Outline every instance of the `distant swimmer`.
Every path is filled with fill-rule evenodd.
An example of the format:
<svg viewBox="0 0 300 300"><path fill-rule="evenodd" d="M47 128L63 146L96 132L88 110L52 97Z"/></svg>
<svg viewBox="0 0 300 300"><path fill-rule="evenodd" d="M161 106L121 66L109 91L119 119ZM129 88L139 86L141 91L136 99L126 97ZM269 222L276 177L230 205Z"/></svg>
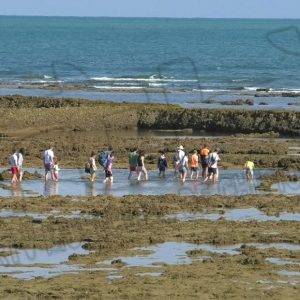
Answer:
<svg viewBox="0 0 300 300"><path fill-rule="evenodd" d="M246 177L248 179L253 179L253 177L254 173L253 175L254 163L251 161L246 161L245 165L244 166Z"/></svg>

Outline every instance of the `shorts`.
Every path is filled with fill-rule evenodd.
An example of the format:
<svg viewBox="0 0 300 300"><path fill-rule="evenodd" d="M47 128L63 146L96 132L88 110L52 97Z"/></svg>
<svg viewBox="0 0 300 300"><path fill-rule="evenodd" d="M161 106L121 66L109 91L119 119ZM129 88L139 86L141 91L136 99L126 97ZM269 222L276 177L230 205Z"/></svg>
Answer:
<svg viewBox="0 0 300 300"><path fill-rule="evenodd" d="M159 172L165 172L166 168L167 167L159 167Z"/></svg>
<svg viewBox="0 0 300 300"><path fill-rule="evenodd" d="M187 168L185 167L183 167L179 169L179 171L182 175L183 174L187 173Z"/></svg>
<svg viewBox="0 0 300 300"><path fill-rule="evenodd" d="M108 170L105 170L105 177L108 178L112 177L112 172Z"/></svg>
<svg viewBox="0 0 300 300"><path fill-rule="evenodd" d="M51 169L51 164L44 164L45 171L50 172L52 168Z"/></svg>
<svg viewBox="0 0 300 300"><path fill-rule="evenodd" d="M198 171L198 167L191 167L191 171L193 172L197 172Z"/></svg>
<svg viewBox="0 0 300 300"><path fill-rule="evenodd" d="M202 168L207 168L208 166L208 160L209 159L205 158L201 160L201 164Z"/></svg>
<svg viewBox="0 0 300 300"><path fill-rule="evenodd" d="M138 172L145 172L146 174L146 168L143 166L138 166L137 169Z"/></svg>
<svg viewBox="0 0 300 300"><path fill-rule="evenodd" d="M11 172L13 175L17 175L18 176L19 175L19 171L17 167L13 167L11 168Z"/></svg>
<svg viewBox="0 0 300 300"><path fill-rule="evenodd" d="M136 172L137 171L137 167L135 166L130 166L130 172Z"/></svg>
<svg viewBox="0 0 300 300"><path fill-rule="evenodd" d="M249 175L253 176L253 169L251 168L246 168L246 174L251 174Z"/></svg>
<svg viewBox="0 0 300 300"><path fill-rule="evenodd" d="M215 168L209 167L208 170L208 175L212 175L210 174L216 175L217 173L217 168Z"/></svg>
<svg viewBox="0 0 300 300"><path fill-rule="evenodd" d="M97 171L95 170L94 170L91 166L90 169L90 173L89 171L90 175L92 175Z"/></svg>

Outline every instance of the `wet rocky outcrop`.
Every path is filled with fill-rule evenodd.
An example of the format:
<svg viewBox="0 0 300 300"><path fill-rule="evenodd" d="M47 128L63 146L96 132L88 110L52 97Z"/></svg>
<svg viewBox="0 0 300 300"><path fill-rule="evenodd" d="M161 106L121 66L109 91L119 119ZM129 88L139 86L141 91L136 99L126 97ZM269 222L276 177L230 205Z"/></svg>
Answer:
<svg viewBox="0 0 300 300"><path fill-rule="evenodd" d="M175 129L190 128L212 132L241 133L263 133L272 131L284 135L291 135L295 136L300 135L300 112L272 111L257 111L208 109L188 109L173 107L164 108L160 109L154 109L148 108L141 111L139 115L138 127L146 129Z"/></svg>

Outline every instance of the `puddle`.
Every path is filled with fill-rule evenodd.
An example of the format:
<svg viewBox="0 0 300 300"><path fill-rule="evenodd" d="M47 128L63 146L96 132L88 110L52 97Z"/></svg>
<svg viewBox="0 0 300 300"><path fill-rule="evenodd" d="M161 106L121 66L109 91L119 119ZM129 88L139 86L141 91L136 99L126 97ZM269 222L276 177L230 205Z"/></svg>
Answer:
<svg viewBox="0 0 300 300"><path fill-rule="evenodd" d="M83 214L79 211L74 211L69 214L63 214L59 211L52 211L49 213L33 213L22 211L21 212L3 209L0 212L0 218L13 218L32 217L30 218L41 220L46 219L49 217L61 218L72 219L91 219L95 218L94 216L87 214Z"/></svg>
<svg viewBox="0 0 300 300"><path fill-rule="evenodd" d="M158 277L162 275L162 273L160 272L147 272L145 273L138 273L134 275L139 276L145 277L144 276Z"/></svg>
<svg viewBox="0 0 300 300"><path fill-rule="evenodd" d="M260 183L259 178L252 181L246 181L244 171L240 170L220 170L220 181L214 185L212 182L205 183L198 181L187 180L184 184L180 183L179 179L173 177L173 172L171 169L166 172L166 179L159 179L157 171L149 171L149 180L139 182L134 178L128 182L128 170L120 169L114 171L114 184L105 184L102 182L104 178L104 174L102 170L98 170L97 177L95 182L90 182L86 179L81 179L82 176L87 176L82 169L66 169L60 171L60 182L54 182L49 181L45 183L43 180L31 180L23 181L20 189L14 189L8 190L0 188L0 196L4 197L21 196L19 197L37 196L41 195L46 196L56 195L69 196L86 196L109 195L115 196L134 195L163 195L167 194L188 195L225 195L232 196L250 194L263 194L267 192L255 190ZM282 190L279 186L279 193L290 194L300 194L299 182L297 186L289 185ZM255 170L255 177L258 178L263 175L269 175L274 172L271 170ZM37 169L26 169L32 173ZM42 174L44 170L37 170ZM6 186L11 186L6 181Z"/></svg>
<svg viewBox="0 0 300 300"><path fill-rule="evenodd" d="M83 271L110 271L115 269L109 268L86 268L82 265L68 265L67 263L70 255L89 255L91 252L82 248L85 243L73 243L62 246L57 246L47 250L35 249L12 249L4 248L0 249L0 252L14 251L15 253L11 255L3 257L0 256L0 275L8 275L19 279L30 280L38 277L49 278L69 273L77 273ZM39 265L46 265L42 266Z"/></svg>
<svg viewBox="0 0 300 300"><path fill-rule="evenodd" d="M227 210L223 213L209 213L205 212L201 213L181 213L165 216L164 219L175 219L181 221L190 221L202 219L207 220L216 221L222 219L222 220L233 221L247 222L252 221L261 221L259 222L268 221L295 221L300 222L300 213L286 213L288 212L281 213L277 216L268 216L263 212L255 208L248 208L246 209L237 209Z"/></svg>
<svg viewBox="0 0 300 300"><path fill-rule="evenodd" d="M131 257L122 257L112 259L120 259L129 267L161 267L165 264L169 265L190 264L196 260L205 261L211 259L209 256L203 256L189 257L187 253L189 251L201 250L216 254L233 256L241 253L241 249L242 244L238 244L225 246L217 246L206 244L199 245L182 242L165 242L165 243L153 246L137 248L133 248L132 250L147 251L146 255L138 255ZM264 244L254 243L250 243L245 246L252 246L258 249L268 249L273 248L283 250L300 251L300 245L295 244L279 243ZM103 264L111 264L111 260L107 261L104 261Z"/></svg>
<svg viewBox="0 0 300 300"><path fill-rule="evenodd" d="M278 258L270 257L271 258L266 258L266 261L271 262L269 263L275 264L280 266L285 265L289 265L300 266L300 262L295 262L291 261Z"/></svg>
<svg viewBox="0 0 300 300"><path fill-rule="evenodd" d="M300 271L292 271L282 270L277 273L280 275L291 277L300 276Z"/></svg>
<svg viewBox="0 0 300 300"><path fill-rule="evenodd" d="M281 194L287 194L285 195L292 194L300 194L300 181L296 181L296 182L291 181L289 182L282 182L274 184L271 187L275 189Z"/></svg>

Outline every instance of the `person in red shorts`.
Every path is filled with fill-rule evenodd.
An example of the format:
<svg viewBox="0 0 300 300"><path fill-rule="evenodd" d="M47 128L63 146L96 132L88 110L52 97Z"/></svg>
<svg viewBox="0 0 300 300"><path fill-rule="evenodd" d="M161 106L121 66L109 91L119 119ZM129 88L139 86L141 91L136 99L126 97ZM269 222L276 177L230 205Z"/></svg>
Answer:
<svg viewBox="0 0 300 300"><path fill-rule="evenodd" d="M129 166L130 172L129 170L128 180L130 180L133 172L136 172L134 173L138 174L137 168L137 164L139 155L136 148L132 148L129 155Z"/></svg>
<svg viewBox="0 0 300 300"><path fill-rule="evenodd" d="M20 174L20 166L22 166L23 160L23 156L18 151L14 151L14 154L11 155L9 159L10 165L10 167L12 175L11 183L14 184L18 182L19 182ZM21 151L23 149L22 147Z"/></svg>

